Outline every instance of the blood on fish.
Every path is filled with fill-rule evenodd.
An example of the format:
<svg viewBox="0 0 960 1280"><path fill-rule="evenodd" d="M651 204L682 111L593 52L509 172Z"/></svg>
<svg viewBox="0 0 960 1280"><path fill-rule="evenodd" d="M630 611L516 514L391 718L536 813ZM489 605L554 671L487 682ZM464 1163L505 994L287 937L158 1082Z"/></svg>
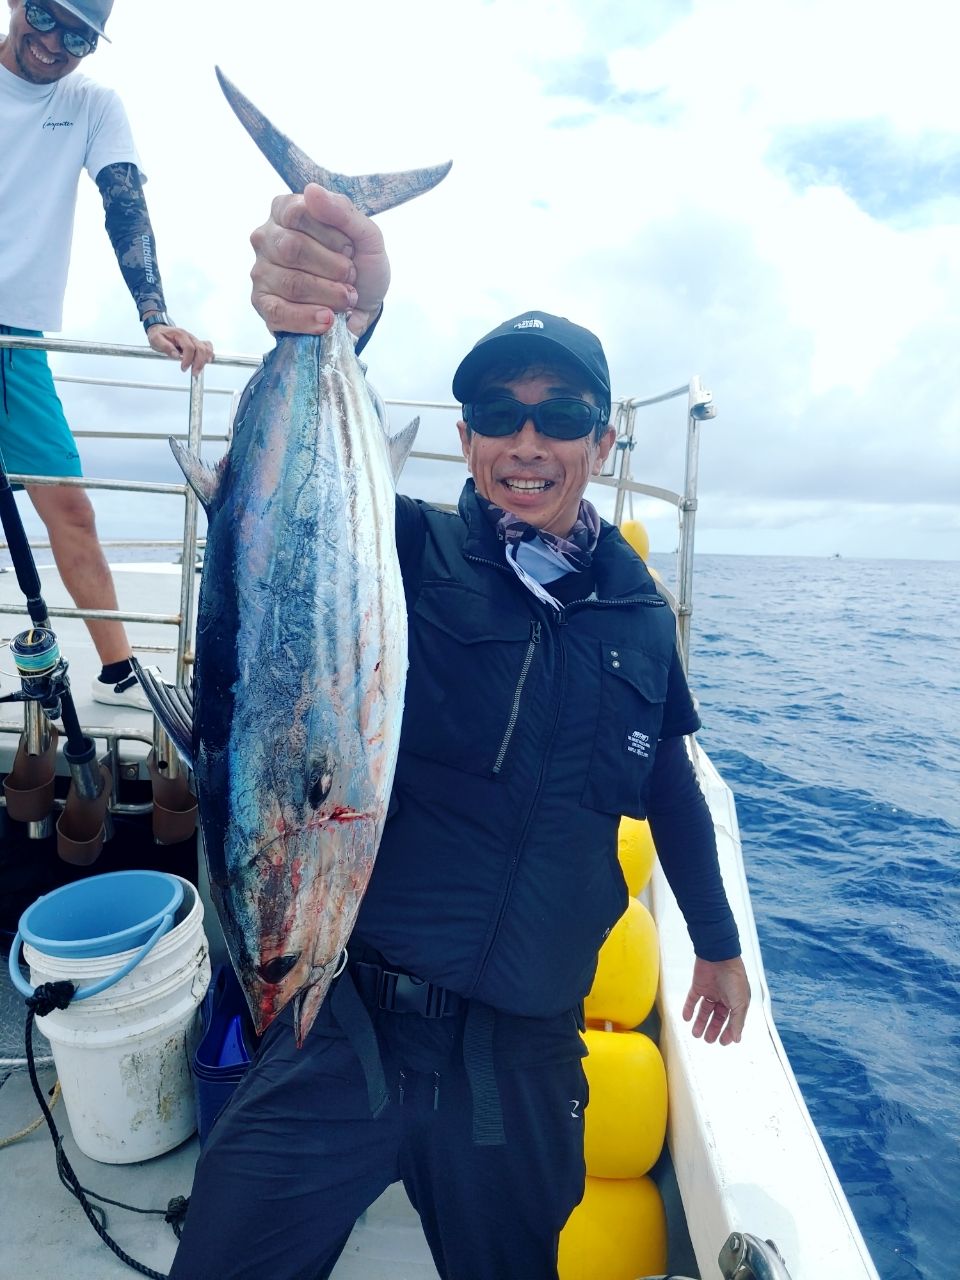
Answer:
<svg viewBox="0 0 960 1280"><path fill-rule="evenodd" d="M369 815L348 808L345 806L337 806L321 819L324 823L337 822L344 822L362 819Z"/></svg>

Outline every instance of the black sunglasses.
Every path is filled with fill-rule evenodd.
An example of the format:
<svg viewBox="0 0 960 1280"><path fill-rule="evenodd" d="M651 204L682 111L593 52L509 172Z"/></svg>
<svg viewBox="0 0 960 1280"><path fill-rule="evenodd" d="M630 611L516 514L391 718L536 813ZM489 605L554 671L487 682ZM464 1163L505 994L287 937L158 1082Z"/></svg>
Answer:
<svg viewBox="0 0 960 1280"><path fill-rule="evenodd" d="M582 438L607 419L605 411L583 400L574 398L556 398L533 404L525 404L512 398L501 397L463 405L463 419L469 428L482 436L503 437L519 432L528 420L532 420L538 432L555 439L570 440Z"/></svg>
<svg viewBox="0 0 960 1280"><path fill-rule="evenodd" d="M60 29L62 45L66 52L72 56L82 58L91 53L97 46L98 38L97 34L85 35L60 23L45 7L28 1L24 7L25 17L30 26L37 31L46 34L56 29Z"/></svg>

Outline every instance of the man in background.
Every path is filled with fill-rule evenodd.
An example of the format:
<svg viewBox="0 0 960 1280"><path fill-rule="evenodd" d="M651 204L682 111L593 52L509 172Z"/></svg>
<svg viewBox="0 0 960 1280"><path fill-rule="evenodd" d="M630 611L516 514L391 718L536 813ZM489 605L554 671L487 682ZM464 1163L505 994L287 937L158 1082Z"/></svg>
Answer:
<svg viewBox="0 0 960 1280"><path fill-rule="evenodd" d="M126 113L116 93L75 72L101 39L114 0L71 0L60 4L9 0L10 28L0 47L0 333L36 337L60 329L80 172L86 168L103 195L106 228L126 283L136 303L150 346L198 375L214 354L211 346L175 324L166 312L154 237L143 192L143 177ZM0 348L0 455L8 473L79 478L81 463L43 350ZM25 489L47 529L54 558L63 581L78 608L116 611L118 604L113 580L98 539L92 503L81 486L27 484ZM130 667L130 642L120 621L90 619L86 621L103 668L93 683L93 697L98 702L147 708L148 704Z"/></svg>

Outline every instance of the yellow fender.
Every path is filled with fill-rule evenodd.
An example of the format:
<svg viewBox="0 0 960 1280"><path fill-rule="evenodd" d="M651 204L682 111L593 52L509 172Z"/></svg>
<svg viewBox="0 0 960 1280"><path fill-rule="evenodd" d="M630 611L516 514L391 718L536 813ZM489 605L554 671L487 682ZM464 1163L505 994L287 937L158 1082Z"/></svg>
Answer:
<svg viewBox="0 0 960 1280"><path fill-rule="evenodd" d="M559 1280L636 1280L638 1276L659 1275L667 1270L667 1224L665 1210L656 1184L648 1177L620 1180L604 1179L588 1176L583 1199L573 1211L560 1236L558 1266Z"/></svg>
<svg viewBox="0 0 960 1280"><path fill-rule="evenodd" d="M627 886L628 892L632 897L638 895L649 881L656 854L655 846L648 821L622 816L618 831L618 856Z"/></svg>
<svg viewBox="0 0 960 1280"><path fill-rule="evenodd" d="M656 925L648 909L637 899L631 898L624 914L613 928L601 948L594 982L584 1004L584 1013L589 1024L610 1022L623 1029L634 1029L649 1015L655 999L659 976L659 951Z"/></svg>
<svg viewBox="0 0 960 1280"><path fill-rule="evenodd" d="M639 520L624 520L620 526L620 532L623 537L645 563L649 557L649 538L644 525Z"/></svg>
<svg viewBox="0 0 960 1280"><path fill-rule="evenodd" d="M584 1064L589 1087L589 1098L585 1113L585 1157L587 1174L601 1178L638 1178L650 1170L659 1156L665 1139L667 1116L667 1085L665 1068L657 1045L642 1033L588 1029L583 1035L589 1052Z"/></svg>

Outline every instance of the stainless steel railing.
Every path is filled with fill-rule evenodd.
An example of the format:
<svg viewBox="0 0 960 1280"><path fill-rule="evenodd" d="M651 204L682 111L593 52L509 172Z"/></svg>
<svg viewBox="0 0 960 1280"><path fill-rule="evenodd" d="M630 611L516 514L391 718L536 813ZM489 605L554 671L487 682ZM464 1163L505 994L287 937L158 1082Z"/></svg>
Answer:
<svg viewBox="0 0 960 1280"><path fill-rule="evenodd" d="M167 493L182 496L184 500L182 547L183 559L178 613L173 615L62 608L50 609L51 616L104 619L165 624L177 627L176 680L184 684L192 657L189 651L194 621L193 569L196 561L198 503L195 495L187 484L143 481L27 476L10 473L11 481L34 485L69 484L92 490L121 490L133 493ZM25 349L37 348L69 354L169 362L167 358L147 348L105 343L43 338L36 339L0 334L0 348ZM203 437L203 394L236 396L235 389L205 388L202 374L190 377L187 425L185 437L187 448L198 453ZM79 378L69 375L57 375L57 382L184 394L184 388L168 384L109 378ZM260 360L254 356L216 356L214 365L255 369ZM80 439L91 437L137 440L145 437L137 432L78 432L73 433Z"/></svg>
<svg viewBox="0 0 960 1280"><path fill-rule="evenodd" d="M615 488L614 523L620 523L631 494L648 497L667 503L678 512L677 608L679 645L685 666L688 661L693 600L693 561L698 472L700 423L716 415L712 397L696 375L685 385L651 398L625 398L614 403L612 419L617 438L603 475L594 478L593 484ZM193 582L198 546L198 501L186 483L12 475L10 480L33 485L70 484L92 490L177 494L184 499L183 533L180 545L183 557L178 613L157 614L58 607L50 610L52 616L156 623L176 627L176 679L186 683L191 664L195 601ZM686 451L682 493L644 483L631 476L632 454L637 441L639 411L683 396L687 396ZM189 388L165 383L56 374L55 382L150 392L188 394L187 430L178 436L193 453L199 453L202 441L228 441L239 396L237 388L207 387L204 373L190 379ZM57 353L170 362L150 348L106 343L0 335L0 350L38 348ZM203 434L204 401L207 396L232 397L226 434ZM76 438L105 438L132 441L166 439L170 432L76 430ZM207 368L254 369L261 363L258 356L218 355ZM456 411L457 406L448 402L387 400L391 407ZM463 465L461 455L414 450L412 458Z"/></svg>

